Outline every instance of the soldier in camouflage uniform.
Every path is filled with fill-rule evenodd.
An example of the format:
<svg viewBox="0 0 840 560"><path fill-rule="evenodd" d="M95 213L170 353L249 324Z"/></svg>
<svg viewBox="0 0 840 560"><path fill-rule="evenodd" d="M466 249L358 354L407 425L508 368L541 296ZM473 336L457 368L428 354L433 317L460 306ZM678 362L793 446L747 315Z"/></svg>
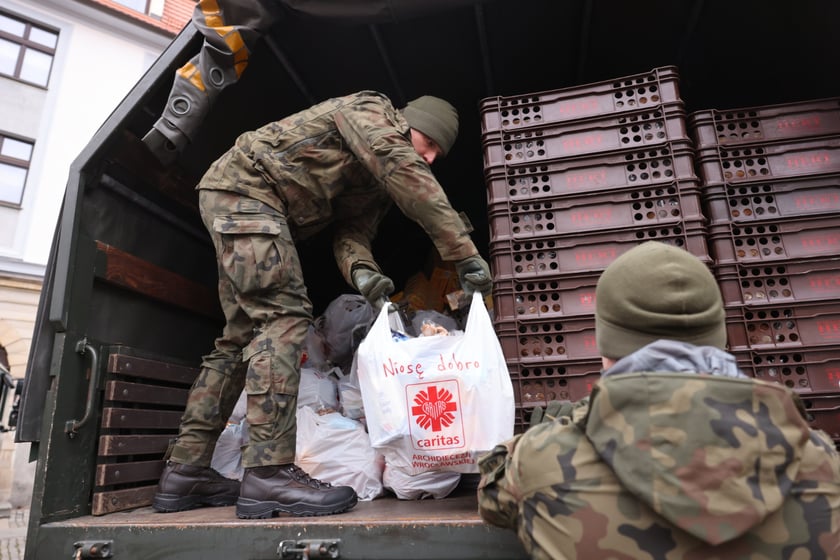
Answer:
<svg viewBox="0 0 840 560"><path fill-rule="evenodd" d="M781 385L748 378L738 368L734 357L723 350L726 341L725 318L717 282L703 263L684 250L649 241L620 256L603 272L596 289L596 339L606 369L590 397L577 403L550 403L545 410L535 409L530 430L497 447L480 461L479 511L488 523L515 530L532 558L573 559L727 560L840 559L840 458L829 435L808 426L794 393Z"/></svg>
<svg viewBox="0 0 840 560"><path fill-rule="evenodd" d="M358 498L350 487L335 487L314 479L295 466L296 414L302 344L313 316L294 243L333 225L334 255L342 276L374 305L380 305L394 289L393 282L382 273L370 250L378 225L393 203L427 232L444 260L454 262L465 291L490 292L491 280L489 269L428 166L449 151L458 133L457 111L443 99L424 95L398 111L382 93L365 91L326 101L294 115L241 135L234 146L211 166L198 185L201 215L215 245L218 260L220 300L227 324L212 353L204 358L201 371L191 390L178 437L162 476L152 505L159 511L177 511L205 505L235 505L238 517L261 518L284 512L299 515L327 515L353 508ZM216 441L244 386L250 439L242 457L244 475L241 483L222 478L209 468Z"/></svg>

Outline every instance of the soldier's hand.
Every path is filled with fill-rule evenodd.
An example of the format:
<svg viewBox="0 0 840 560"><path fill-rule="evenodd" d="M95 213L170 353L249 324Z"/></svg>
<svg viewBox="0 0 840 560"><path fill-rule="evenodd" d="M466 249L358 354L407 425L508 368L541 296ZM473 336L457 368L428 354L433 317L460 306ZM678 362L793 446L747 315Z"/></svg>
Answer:
<svg viewBox="0 0 840 560"><path fill-rule="evenodd" d="M455 264L461 287L467 295L472 295L472 292L479 291L485 296L491 294L492 284L492 280L488 263L480 255L475 255L456 262Z"/></svg>
<svg viewBox="0 0 840 560"><path fill-rule="evenodd" d="M377 313L388 298L386 297L394 292L394 285L391 279L379 272L366 268L358 268L352 272L353 283L357 290L364 296Z"/></svg>
<svg viewBox="0 0 840 560"><path fill-rule="evenodd" d="M557 419L564 416L572 417L573 403L570 401L563 401L553 400L548 402L544 410L541 406L536 406L532 411L530 418L530 427L546 422L552 422Z"/></svg>

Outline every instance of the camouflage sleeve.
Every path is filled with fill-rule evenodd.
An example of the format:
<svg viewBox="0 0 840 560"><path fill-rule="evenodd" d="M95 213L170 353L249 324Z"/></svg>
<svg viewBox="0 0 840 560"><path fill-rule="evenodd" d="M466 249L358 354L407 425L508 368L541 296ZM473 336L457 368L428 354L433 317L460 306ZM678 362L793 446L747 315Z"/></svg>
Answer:
<svg viewBox="0 0 840 560"><path fill-rule="evenodd" d="M559 453L566 438L557 438L558 433L570 434L574 443L578 428L570 425L583 423L588 413L590 404L588 396L563 409L564 414L552 420L533 426L524 433L496 446L492 451L479 459L479 468L481 476L478 491L478 503L480 516L487 522L500 527L517 530L520 522L520 509L526 489L520 476L522 472L520 461L532 462L533 450L550 448ZM561 472L553 472L554 482L561 483ZM573 443L566 448L573 449L577 446ZM539 463L545 467L547 463Z"/></svg>
<svg viewBox="0 0 840 560"><path fill-rule="evenodd" d="M454 261L478 254L463 221L451 205L443 189L435 178L426 162L417 154L407 136L409 128L403 117L383 98L371 95L361 97L355 102L340 109L335 115L337 129L346 142L348 147L373 176L403 213L422 227L434 243L443 261Z"/></svg>
<svg viewBox="0 0 840 560"><path fill-rule="evenodd" d="M481 476L478 488L478 507L479 513L483 520L495 526L516 530L518 525L519 499L519 492L514 471L511 466L511 460L516 446L521 436L521 434L508 441L498 445L490 452L479 459L479 468Z"/></svg>
<svg viewBox="0 0 840 560"><path fill-rule="evenodd" d="M337 223L333 243L333 250L335 259L342 274L349 285L353 286L351 271L359 266L382 272L375 260L371 250L371 245L379 224L391 206L391 200L384 196L375 204L366 205L370 211L352 220L341 220Z"/></svg>

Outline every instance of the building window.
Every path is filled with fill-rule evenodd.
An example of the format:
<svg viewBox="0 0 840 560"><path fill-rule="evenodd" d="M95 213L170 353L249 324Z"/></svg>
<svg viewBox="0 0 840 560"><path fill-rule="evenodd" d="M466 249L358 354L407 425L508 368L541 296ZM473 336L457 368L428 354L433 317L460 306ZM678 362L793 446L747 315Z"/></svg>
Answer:
<svg viewBox="0 0 840 560"><path fill-rule="evenodd" d="M160 19L163 14L163 10L164 0L112 0L116 3L141 13Z"/></svg>
<svg viewBox="0 0 840 560"><path fill-rule="evenodd" d="M32 142L8 136L0 132L0 204L20 206L34 145Z"/></svg>
<svg viewBox="0 0 840 560"><path fill-rule="evenodd" d="M48 83L58 38L57 31L40 26L19 17L0 12L0 73L12 77L40 86L46 87Z"/></svg>

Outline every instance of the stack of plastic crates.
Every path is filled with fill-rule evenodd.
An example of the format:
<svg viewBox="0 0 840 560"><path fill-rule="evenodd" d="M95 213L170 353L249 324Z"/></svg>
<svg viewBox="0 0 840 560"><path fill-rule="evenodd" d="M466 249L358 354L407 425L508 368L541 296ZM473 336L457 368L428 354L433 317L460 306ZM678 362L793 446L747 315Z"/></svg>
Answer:
<svg viewBox="0 0 840 560"><path fill-rule="evenodd" d="M840 444L840 98L808 102L720 111L704 111L690 114L689 126L697 147L697 164L703 183L703 203L709 219L709 246L726 307L729 346L743 371L757 378L782 383L800 393L813 425L825 430Z"/></svg>
<svg viewBox="0 0 840 560"><path fill-rule="evenodd" d="M491 266L494 274L495 327L507 360L517 403L516 432L527 427L531 409L553 399L577 400L587 395L600 376L601 363L594 337L594 289L601 272L618 256L644 241L656 240L682 247L710 264L700 200L700 182L694 171L692 145L678 88L678 72L669 66L641 74L577 87L510 97L495 97L481 101L485 180L487 184Z"/></svg>

